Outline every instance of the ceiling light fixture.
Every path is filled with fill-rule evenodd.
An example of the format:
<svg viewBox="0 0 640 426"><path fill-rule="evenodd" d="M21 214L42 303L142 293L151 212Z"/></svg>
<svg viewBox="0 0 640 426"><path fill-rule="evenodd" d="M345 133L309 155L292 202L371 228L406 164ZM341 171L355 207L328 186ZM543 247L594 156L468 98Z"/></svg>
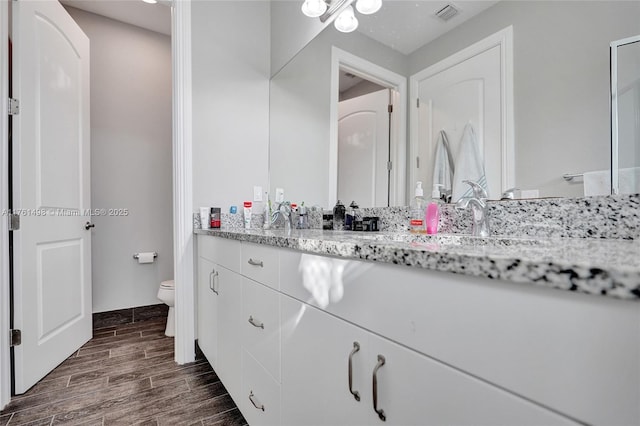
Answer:
<svg viewBox="0 0 640 426"><path fill-rule="evenodd" d="M141 0L144 2L150 4L156 4L157 2L157 0Z"/></svg>
<svg viewBox="0 0 640 426"><path fill-rule="evenodd" d="M372 14L376 12L381 8L382 4L382 0L357 0L356 5L356 10L360 13L366 15Z"/></svg>
<svg viewBox="0 0 640 426"><path fill-rule="evenodd" d="M314 18L319 17L323 15L327 9L327 5L324 0L305 0L302 6L302 11L306 16Z"/></svg>
<svg viewBox="0 0 640 426"><path fill-rule="evenodd" d="M354 13L353 7L350 5L340 13L334 22L334 26L338 31L346 33L354 31L358 26L358 21Z"/></svg>
<svg viewBox="0 0 640 426"><path fill-rule="evenodd" d="M358 22L352 4L356 3L355 7L358 12L364 15L369 15L377 12L382 7L382 0L305 0L302 6L302 11L306 16L313 17L319 17L321 22L325 22L335 14L339 13L335 19L334 25L338 31L345 32L353 32L358 26Z"/></svg>

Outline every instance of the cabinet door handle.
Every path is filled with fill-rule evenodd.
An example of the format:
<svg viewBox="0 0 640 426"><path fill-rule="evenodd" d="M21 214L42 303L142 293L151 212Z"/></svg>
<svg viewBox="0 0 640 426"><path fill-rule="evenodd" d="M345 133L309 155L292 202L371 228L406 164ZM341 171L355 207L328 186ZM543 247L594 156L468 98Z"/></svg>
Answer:
<svg viewBox="0 0 640 426"><path fill-rule="evenodd" d="M218 278L218 272L214 269L213 268L209 275L209 288L217 295L219 295L218 291L215 288L215 280L217 276Z"/></svg>
<svg viewBox="0 0 640 426"><path fill-rule="evenodd" d="M357 341L353 343L353 348L349 356L348 363L348 383L350 392L354 397L356 401L360 401L360 396L358 391L353 390L352 382L353 378L352 368L353 358L354 354L360 350L360 346Z"/></svg>
<svg viewBox="0 0 640 426"><path fill-rule="evenodd" d="M256 321L251 315L248 320L249 323L255 327L258 328L264 329L264 325L262 322Z"/></svg>
<svg viewBox="0 0 640 426"><path fill-rule="evenodd" d="M260 260L254 260L253 258L249 258L248 263L251 265L255 266L264 267L264 265L262 261Z"/></svg>
<svg viewBox="0 0 640 426"><path fill-rule="evenodd" d="M373 392L373 406L374 410L382 421L386 421L386 416L383 409L378 409L378 395L377 374L378 370L385 364L385 357L381 355L377 355L378 362L375 367L373 371L373 386L372 384Z"/></svg>
<svg viewBox="0 0 640 426"><path fill-rule="evenodd" d="M249 398L252 404L253 404L255 408L260 410L265 411L265 409L264 404L259 404L256 400L252 390L250 390Z"/></svg>

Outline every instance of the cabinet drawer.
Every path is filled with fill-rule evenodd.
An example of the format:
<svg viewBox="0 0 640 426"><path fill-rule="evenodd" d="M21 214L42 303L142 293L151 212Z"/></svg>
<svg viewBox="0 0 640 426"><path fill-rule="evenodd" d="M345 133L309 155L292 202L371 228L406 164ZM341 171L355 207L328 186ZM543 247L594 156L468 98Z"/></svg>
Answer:
<svg viewBox="0 0 640 426"><path fill-rule="evenodd" d="M319 297L307 288L315 288L304 282L304 265L325 262L330 258L285 252L281 255L282 271L281 289L284 293L310 303L362 327L395 341L587 423L602 424L640 424L640 412L636 409L640 398L640 363L640 340L639 335L640 305L633 302L591 296L521 284L392 265L384 265L358 261L348 261L337 269L339 277L331 277L329 284L333 298ZM298 272L294 267L302 258L302 271Z"/></svg>
<svg viewBox="0 0 640 426"><path fill-rule="evenodd" d="M276 381L280 382L280 302L278 293L263 285L243 277L242 295L243 305L242 311L243 315L243 331L242 338L243 348L249 352L273 377Z"/></svg>
<svg viewBox="0 0 640 426"><path fill-rule="evenodd" d="M243 275L277 290L280 288L279 281L279 256L278 249L261 245L248 243L242 243L242 273Z"/></svg>
<svg viewBox="0 0 640 426"><path fill-rule="evenodd" d="M240 402L240 408L245 418L249 424L253 426L268 425L280 425L281 420L280 386L252 356L247 351L243 351L242 356L242 394Z"/></svg>
<svg viewBox="0 0 640 426"><path fill-rule="evenodd" d="M209 260L236 272L240 272L241 254L241 243L238 241L217 237L202 235L198 235L197 240L198 256Z"/></svg>

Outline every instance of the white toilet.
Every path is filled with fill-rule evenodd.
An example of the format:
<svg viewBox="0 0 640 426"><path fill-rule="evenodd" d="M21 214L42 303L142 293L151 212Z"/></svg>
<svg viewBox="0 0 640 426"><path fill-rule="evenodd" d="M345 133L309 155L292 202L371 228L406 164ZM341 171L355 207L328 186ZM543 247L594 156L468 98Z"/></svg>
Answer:
<svg viewBox="0 0 640 426"><path fill-rule="evenodd" d="M173 337L175 334L175 316L174 311L175 295L174 280L169 280L161 282L157 297L161 301L169 306L166 326L165 333L166 336Z"/></svg>

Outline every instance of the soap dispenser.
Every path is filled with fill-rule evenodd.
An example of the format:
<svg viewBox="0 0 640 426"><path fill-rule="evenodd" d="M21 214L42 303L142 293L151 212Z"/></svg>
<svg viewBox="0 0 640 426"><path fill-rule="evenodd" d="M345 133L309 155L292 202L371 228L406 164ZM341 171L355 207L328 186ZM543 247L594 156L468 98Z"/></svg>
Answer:
<svg viewBox="0 0 640 426"><path fill-rule="evenodd" d="M434 184L433 186L431 200L429 204L426 209L425 217L426 223L426 230L427 234L438 234L439 221L440 207L441 202L440 193L440 187L444 186L441 184Z"/></svg>
<svg viewBox="0 0 640 426"><path fill-rule="evenodd" d="M415 233L425 233L425 225L424 221L425 217L425 201L423 195L422 181L417 181L415 186L414 199L410 211L410 232Z"/></svg>

